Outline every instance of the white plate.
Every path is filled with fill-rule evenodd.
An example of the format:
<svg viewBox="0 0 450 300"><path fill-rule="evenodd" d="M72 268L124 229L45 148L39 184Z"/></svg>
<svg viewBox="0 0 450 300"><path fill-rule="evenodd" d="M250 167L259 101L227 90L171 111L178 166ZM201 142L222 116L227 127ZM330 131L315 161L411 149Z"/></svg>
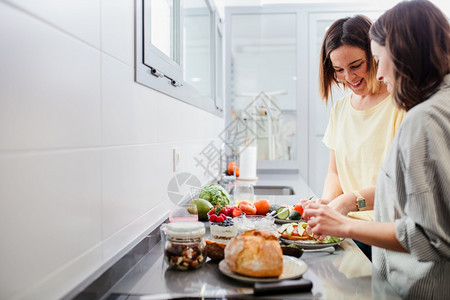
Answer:
<svg viewBox="0 0 450 300"><path fill-rule="evenodd" d="M341 238L338 242L328 243L324 243L313 240L291 240L280 237L280 240L284 243L289 244L293 244L301 247L305 249L317 249L338 245L345 239Z"/></svg>
<svg viewBox="0 0 450 300"><path fill-rule="evenodd" d="M261 277L252 277L238 274L232 271L228 266L224 260L220 261L219 266L219 270L225 275L234 279L245 282L249 282L253 283L258 282L276 282L284 280L300 278L307 270L307 265L303 261L293 257L283 255L283 270L282 274L278 277L263 278Z"/></svg>

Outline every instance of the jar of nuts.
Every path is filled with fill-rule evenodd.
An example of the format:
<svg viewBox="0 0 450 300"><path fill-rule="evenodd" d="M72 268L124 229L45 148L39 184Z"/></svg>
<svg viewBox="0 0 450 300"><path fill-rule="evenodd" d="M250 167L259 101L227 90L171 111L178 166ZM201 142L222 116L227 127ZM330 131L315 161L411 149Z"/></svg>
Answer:
<svg viewBox="0 0 450 300"><path fill-rule="evenodd" d="M204 239L205 231L205 227L203 223L199 222L177 222L163 225L162 231L165 235L164 250L164 258L169 267L170 268L178 270L189 270L196 269L204 265L206 261L206 243Z"/></svg>

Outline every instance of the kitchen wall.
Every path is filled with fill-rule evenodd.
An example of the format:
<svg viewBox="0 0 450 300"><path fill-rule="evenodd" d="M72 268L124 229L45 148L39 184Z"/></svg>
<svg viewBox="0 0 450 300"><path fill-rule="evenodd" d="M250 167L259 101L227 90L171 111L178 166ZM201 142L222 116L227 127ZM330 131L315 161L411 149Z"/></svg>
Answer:
<svg viewBox="0 0 450 300"><path fill-rule="evenodd" d="M193 160L223 129L224 120L134 82L134 0L39 0L0 0L0 284L0 299L58 299L85 285L108 267L167 216L169 204L167 189L170 180L176 173L172 169L172 147L178 147L180 154L180 172L192 172L205 184L209 179Z"/></svg>

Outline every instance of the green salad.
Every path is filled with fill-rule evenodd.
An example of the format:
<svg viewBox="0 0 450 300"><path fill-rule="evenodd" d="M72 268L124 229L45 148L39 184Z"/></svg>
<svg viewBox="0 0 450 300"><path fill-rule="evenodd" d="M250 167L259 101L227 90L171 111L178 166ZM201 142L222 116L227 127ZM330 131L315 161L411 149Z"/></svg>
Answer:
<svg viewBox="0 0 450 300"><path fill-rule="evenodd" d="M341 241L341 238L338 237L326 236L324 240L321 242L326 243L333 243Z"/></svg>

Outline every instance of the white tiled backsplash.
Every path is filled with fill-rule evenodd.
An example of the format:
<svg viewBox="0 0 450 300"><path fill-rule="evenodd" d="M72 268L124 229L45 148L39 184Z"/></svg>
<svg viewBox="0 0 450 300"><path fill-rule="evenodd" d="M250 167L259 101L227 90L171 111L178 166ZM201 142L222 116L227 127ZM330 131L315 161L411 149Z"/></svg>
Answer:
<svg viewBox="0 0 450 300"><path fill-rule="evenodd" d="M192 159L223 130L224 120L134 82L134 0L66 0L0 0L0 241L0 299L59 299L103 269L135 240L151 229L167 212L167 184L174 174L172 170L172 148L176 146L180 152L180 172L194 172L205 184L207 179Z"/></svg>

